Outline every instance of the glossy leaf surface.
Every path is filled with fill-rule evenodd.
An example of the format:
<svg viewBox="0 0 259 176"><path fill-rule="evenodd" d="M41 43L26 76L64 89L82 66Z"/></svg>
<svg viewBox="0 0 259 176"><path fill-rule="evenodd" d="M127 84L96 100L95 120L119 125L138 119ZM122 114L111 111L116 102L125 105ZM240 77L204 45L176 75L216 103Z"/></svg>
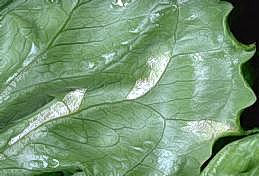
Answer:
<svg viewBox="0 0 259 176"><path fill-rule="evenodd" d="M258 169L259 156L258 152L259 146L259 137L257 133L256 135L250 136L234 142L228 145L214 157L207 167L203 172L201 175L204 176L227 176L225 175L232 176L240 175L245 176L255 176L259 175L259 167Z"/></svg>
<svg viewBox="0 0 259 176"><path fill-rule="evenodd" d="M68 170L80 175L77 171L81 170L87 175L107 176L111 175L152 176L172 175L176 176L199 175L201 165L209 158L213 142L221 136L231 132L241 133L239 125L239 112L254 102L255 97L244 81L241 74L241 65L253 55L253 47L246 47L235 41L229 32L226 23L227 15L231 9L231 5L215 0L126 0L122 1L102 0L46 0L42 1L28 0L6 3L1 10L0 47L1 62L0 71L1 90L0 95L0 175L31 175Z"/></svg>

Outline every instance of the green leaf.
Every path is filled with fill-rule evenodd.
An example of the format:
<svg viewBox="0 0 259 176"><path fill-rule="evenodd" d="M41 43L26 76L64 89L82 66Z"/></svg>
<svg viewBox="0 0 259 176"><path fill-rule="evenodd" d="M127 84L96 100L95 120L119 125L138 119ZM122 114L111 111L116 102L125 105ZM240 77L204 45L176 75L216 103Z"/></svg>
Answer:
<svg viewBox="0 0 259 176"><path fill-rule="evenodd" d="M231 9L231 5L215 0L142 0L107 1L99 0L79 1L73 0L48 0L43 1L23 0L10 3L1 11L0 46L1 61L0 72L1 91L0 96L0 175L30 175L67 170L75 171L80 169L87 175L129 175L133 176L168 175L182 176L191 175L199 175L201 165L209 158L213 142L221 136L231 133L242 133L239 124L239 112L254 102L256 98L241 75L241 65L253 55L255 46L243 46L234 39L226 26L227 16Z"/></svg>
<svg viewBox="0 0 259 176"><path fill-rule="evenodd" d="M259 163L259 155L258 151L259 145L259 138L258 134L256 134L251 136L245 137L242 139L234 142L226 146L211 160L209 164L202 173L201 175L204 176L210 175L211 176L226 176L224 175L233 176L239 175L246 176L255 176L259 174L258 161Z"/></svg>

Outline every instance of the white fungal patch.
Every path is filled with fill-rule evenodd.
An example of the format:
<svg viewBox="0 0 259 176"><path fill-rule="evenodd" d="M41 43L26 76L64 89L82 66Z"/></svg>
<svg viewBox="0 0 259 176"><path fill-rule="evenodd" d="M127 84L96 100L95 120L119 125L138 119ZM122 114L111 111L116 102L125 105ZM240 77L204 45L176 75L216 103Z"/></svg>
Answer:
<svg viewBox="0 0 259 176"><path fill-rule="evenodd" d="M117 5L121 7L125 6L124 5L122 1L123 0L118 0L116 1L116 5Z"/></svg>
<svg viewBox="0 0 259 176"><path fill-rule="evenodd" d="M33 42L31 48L31 49L28 55L24 61L23 63L23 67L25 67L31 63L34 59L36 54L37 54L38 50L35 44Z"/></svg>
<svg viewBox="0 0 259 176"><path fill-rule="evenodd" d="M128 99L136 99L144 95L154 87L158 82L166 69L167 66L170 60L170 58L169 54L165 54L157 57L151 57L148 61L147 63L149 68L150 68L150 74L145 79L141 79L136 81L135 85L128 95L127 98Z"/></svg>
<svg viewBox="0 0 259 176"><path fill-rule="evenodd" d="M51 167L56 168L61 164L59 164L59 160L55 159L52 159L52 161L56 164Z"/></svg>
<svg viewBox="0 0 259 176"><path fill-rule="evenodd" d="M3 160L7 159L6 158L3 154L0 154L0 161Z"/></svg>
<svg viewBox="0 0 259 176"><path fill-rule="evenodd" d="M65 102L71 113L76 111L78 110L80 106L84 96L86 92L86 89L78 89L69 93L64 97L63 102Z"/></svg>
<svg viewBox="0 0 259 176"><path fill-rule="evenodd" d="M188 132L189 132L195 135L209 140L210 139L215 137L223 133L232 129L232 127L228 124L226 124L222 122L218 122L210 120L202 120L198 121L192 121L188 122L186 126L182 128L183 131Z"/></svg>
<svg viewBox="0 0 259 176"><path fill-rule="evenodd" d="M170 175L171 172L172 174L172 169L174 165L176 160L177 160L177 155L174 153L168 150L164 149L159 149L154 151L157 156L158 156L158 161L157 159L159 170L162 170L166 175Z"/></svg>
<svg viewBox="0 0 259 176"><path fill-rule="evenodd" d="M38 50L35 44L33 42L31 48L31 49L27 57L26 58L23 62L23 67L19 70L16 72L5 81L6 87L0 94L0 104L9 99L11 94L16 87L17 82L18 82L22 79L23 75L21 74L19 74L22 70L25 67L32 63L32 62L35 58L36 54L37 54Z"/></svg>
<svg viewBox="0 0 259 176"><path fill-rule="evenodd" d="M105 60L105 64L109 63L115 58L113 57L117 54L114 52L110 53L104 54L102 56Z"/></svg>
<svg viewBox="0 0 259 176"><path fill-rule="evenodd" d="M34 120L30 123L28 127L27 127L19 134L11 139L8 144L11 145L15 144L18 141L25 136L29 134L29 133L43 124L54 119L56 119L74 112L78 110L82 102L84 96L86 92L86 89L78 89L69 93L64 97L62 101L58 101L35 116Z"/></svg>

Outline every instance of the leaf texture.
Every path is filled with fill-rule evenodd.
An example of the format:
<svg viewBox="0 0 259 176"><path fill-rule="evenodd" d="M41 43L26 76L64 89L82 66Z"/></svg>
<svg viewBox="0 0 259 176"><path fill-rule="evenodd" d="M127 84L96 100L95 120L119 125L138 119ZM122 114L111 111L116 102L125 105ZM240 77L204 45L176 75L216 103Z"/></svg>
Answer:
<svg viewBox="0 0 259 176"><path fill-rule="evenodd" d="M245 176L255 176L259 174L258 164L259 158L258 151L259 145L258 134L254 134L256 135L249 136L242 139L234 142L226 146L213 158L209 164L205 169L201 175L204 176L208 176L206 175L212 176L216 175L219 176L223 176L227 175L232 176L240 175Z"/></svg>
<svg viewBox="0 0 259 176"><path fill-rule="evenodd" d="M23 0L1 4L0 51L1 60L0 73L0 175L35 175L47 172L70 170L76 173L78 169L83 171L85 175L108 176L112 175L121 176L160 176L171 175L178 176L199 175L201 166L210 156L213 142L221 136L231 133L242 133L239 123L239 111L255 102L255 96L243 79L240 66L254 54L254 47L241 45L232 36L226 24L227 16L231 9L230 4L216 0L126 0L122 1L102 0L47 0L43 1Z"/></svg>

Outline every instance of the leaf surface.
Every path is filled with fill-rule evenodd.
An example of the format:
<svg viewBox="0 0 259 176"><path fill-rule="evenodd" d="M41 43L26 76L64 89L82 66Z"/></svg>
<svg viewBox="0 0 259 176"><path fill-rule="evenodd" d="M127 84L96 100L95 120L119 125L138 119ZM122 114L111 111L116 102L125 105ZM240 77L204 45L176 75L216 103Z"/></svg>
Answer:
<svg viewBox="0 0 259 176"><path fill-rule="evenodd" d="M0 135L0 175L30 175L67 170L76 171L80 169L87 175L107 176L112 175L148 175L173 175L178 176L199 175L200 167L210 156L213 142L221 136L230 133L241 133L239 122L239 114L242 109L252 104L255 100L253 93L244 81L240 71L241 64L248 60L254 53L254 47L243 46L232 37L226 25L227 15L231 9L231 5L215 0L145 0L141 1L129 0L115 2L111 0L67 1L57 0L41 1L26 0L9 3L3 8L0 32L0 52L1 56L0 79L1 84L0 101L0 117L2 133Z"/></svg>
<svg viewBox="0 0 259 176"><path fill-rule="evenodd" d="M226 146L213 158L209 164L202 173L201 175L204 176L208 176L206 175L213 176L223 176L227 175L232 176L240 175L245 176L255 176L259 174L259 170L258 166L259 156L258 152L259 144L258 134L254 134L256 135L249 136L242 139L234 142Z"/></svg>

